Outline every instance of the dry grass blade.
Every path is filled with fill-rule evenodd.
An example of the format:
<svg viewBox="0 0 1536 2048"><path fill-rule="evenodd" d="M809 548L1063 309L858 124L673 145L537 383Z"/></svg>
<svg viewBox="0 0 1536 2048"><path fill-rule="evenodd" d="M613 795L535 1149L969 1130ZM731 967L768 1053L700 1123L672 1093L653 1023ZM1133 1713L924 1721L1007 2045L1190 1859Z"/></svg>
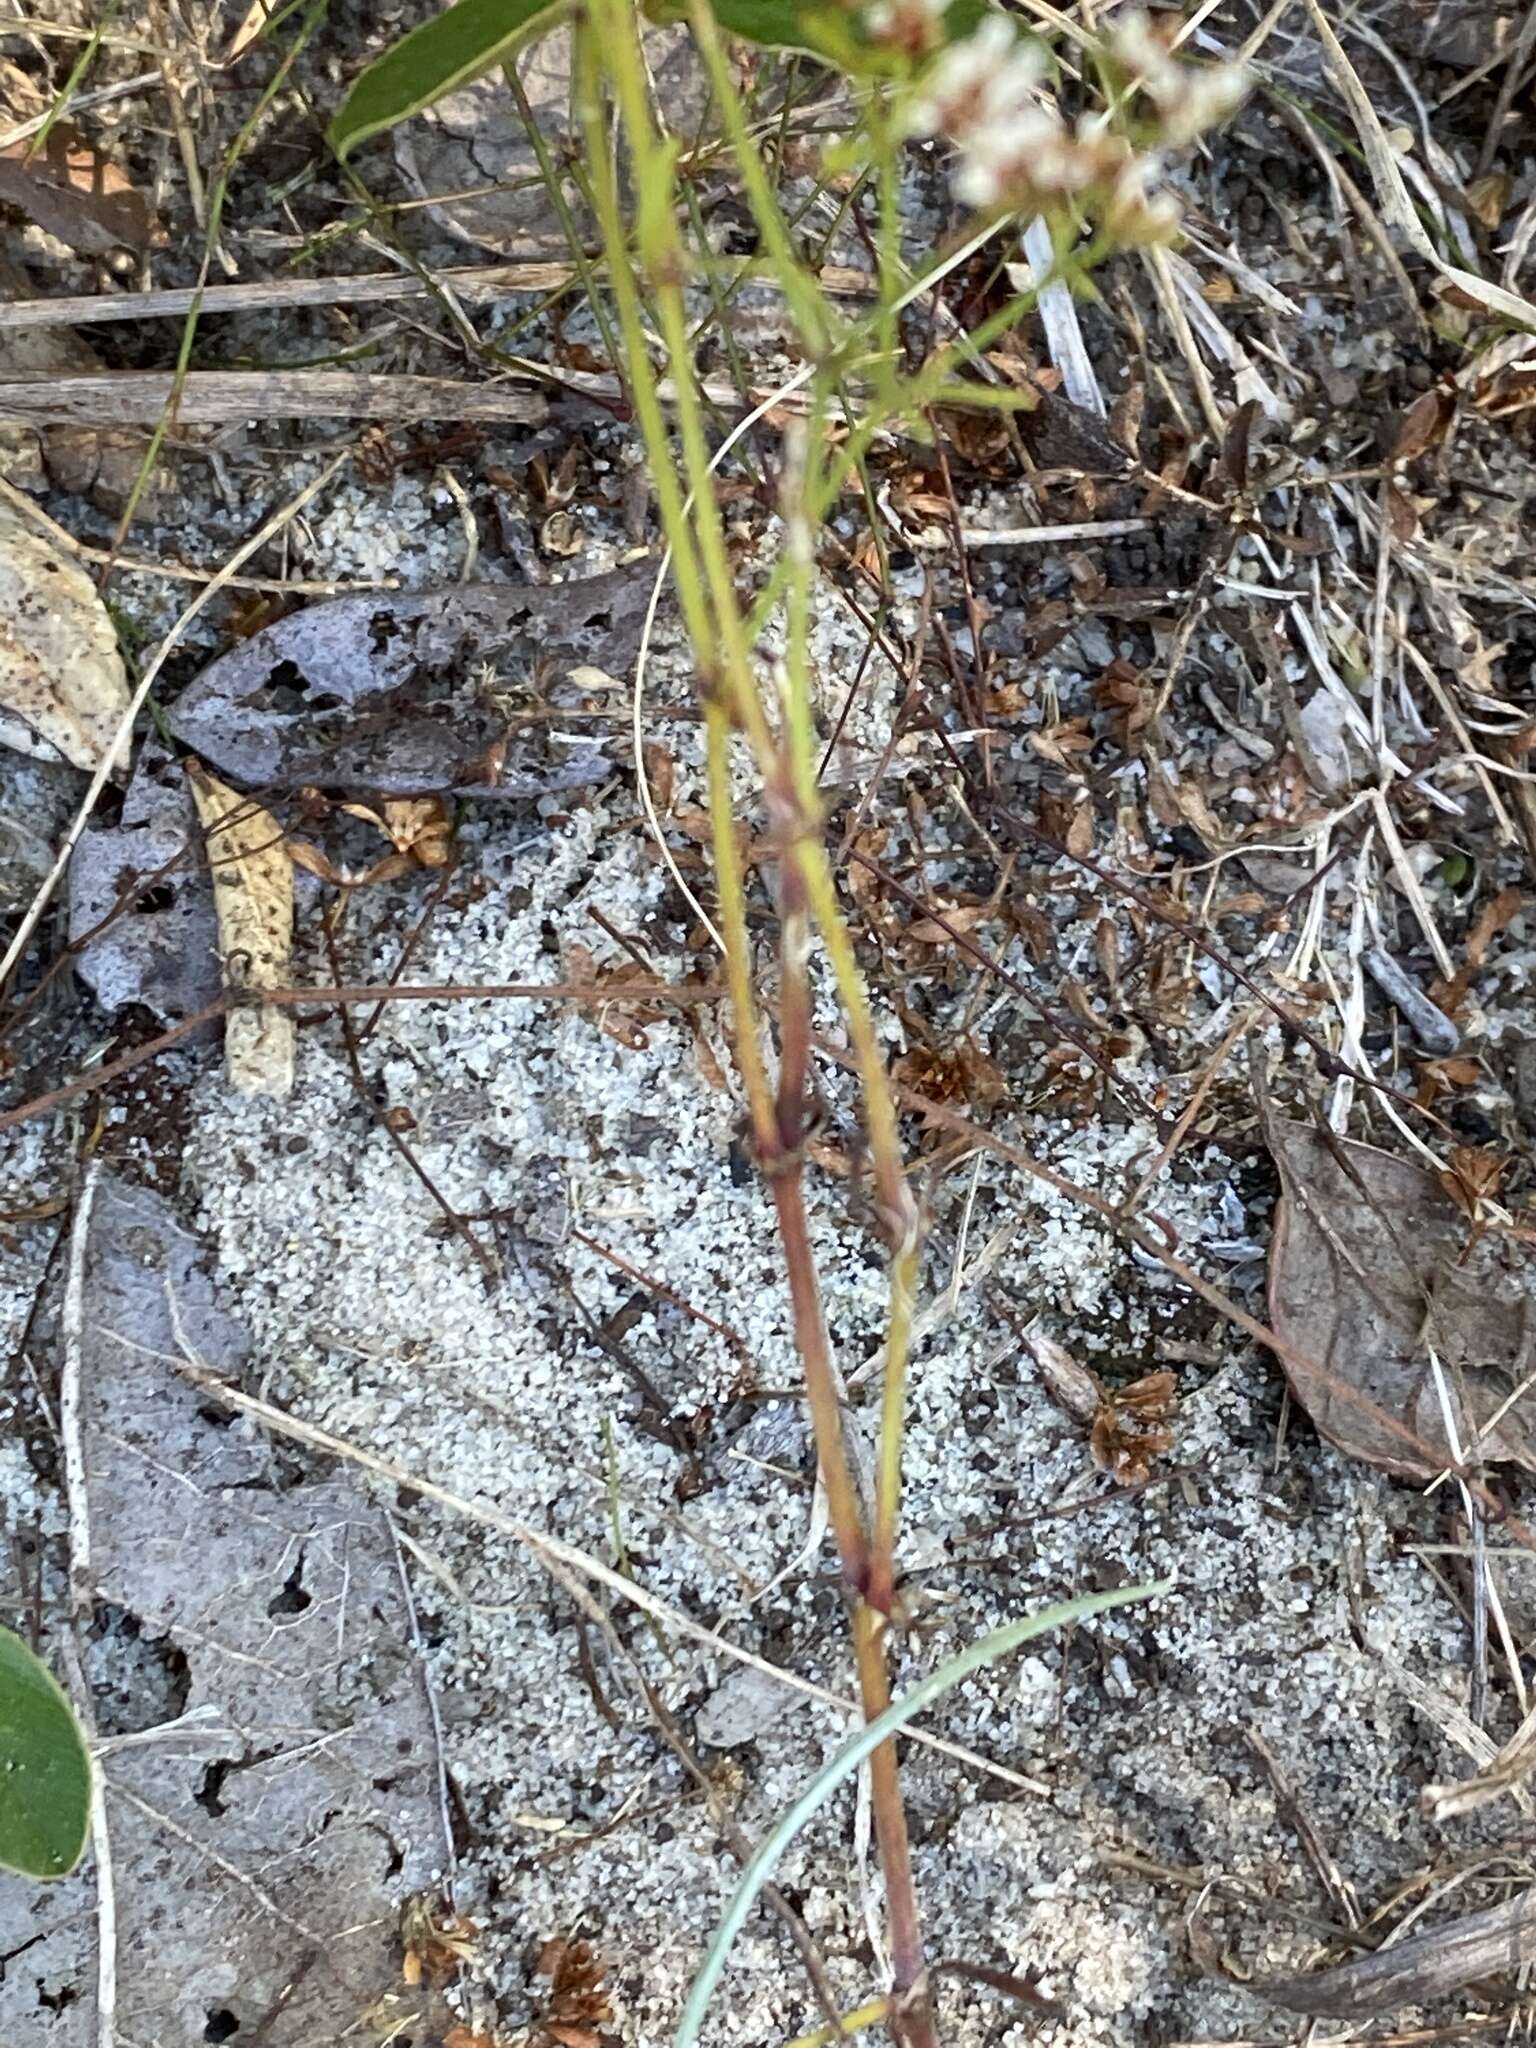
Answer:
<svg viewBox="0 0 1536 2048"><path fill-rule="evenodd" d="M1527 1714L1515 1731L1490 1762L1469 1779L1456 1784L1426 1786L1422 1798L1425 1810L1437 1824L1469 1813L1505 1794L1517 1791L1536 1767L1536 1709Z"/></svg>
<svg viewBox="0 0 1536 2048"><path fill-rule="evenodd" d="M1442 277L1482 305L1489 313L1527 329L1536 329L1536 303L1446 260L1441 254L1423 224L1411 198L1379 115L1318 0L1306 0L1307 8L1325 50L1330 68L1356 125L1382 210L1387 220Z"/></svg>

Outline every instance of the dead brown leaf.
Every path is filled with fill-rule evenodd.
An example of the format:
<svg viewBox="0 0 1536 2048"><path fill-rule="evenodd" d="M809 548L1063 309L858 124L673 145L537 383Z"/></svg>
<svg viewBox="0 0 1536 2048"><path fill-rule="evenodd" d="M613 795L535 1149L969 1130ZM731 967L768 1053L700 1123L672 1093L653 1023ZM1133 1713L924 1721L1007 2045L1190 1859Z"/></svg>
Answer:
<svg viewBox="0 0 1536 2048"><path fill-rule="evenodd" d="M955 944L957 935L969 936L987 918L988 910L985 904L971 904L942 909L938 915L916 919L906 930L904 936L917 943L938 946Z"/></svg>
<svg viewBox="0 0 1536 2048"><path fill-rule="evenodd" d="M1103 708L1112 712L1115 735L1124 749L1130 752L1136 737L1151 720L1155 705L1155 691L1148 686L1141 672L1129 661L1118 657L1103 673L1093 691L1095 701Z"/></svg>
<svg viewBox="0 0 1536 2048"><path fill-rule="evenodd" d="M611 2016L611 2004L604 1985L605 1967L589 1942L556 1938L542 1945L535 1973L552 1980L547 2009L538 2022L539 2036L560 2048L600 2048L597 2028Z"/></svg>
<svg viewBox="0 0 1536 2048"><path fill-rule="evenodd" d="M1170 1448L1174 1438L1168 1426L1176 1407L1176 1375L1168 1370L1147 1375L1124 1388L1106 1392L1090 1429L1090 1449L1096 1464L1124 1485L1142 1485L1149 1479L1151 1462Z"/></svg>
<svg viewBox="0 0 1536 2048"><path fill-rule="evenodd" d="M1309 1126L1273 1120L1267 1134L1282 1182L1269 1263L1271 1324L1287 1348L1283 1361L1293 1392L1322 1435L1346 1452L1397 1476L1424 1479L1457 1462L1445 1425L1448 1402L1463 1450L1476 1438L1480 1458L1536 1469L1536 1441L1519 1403L1488 1427L1523 1372L1533 1305L1530 1279L1503 1238L1473 1236L1464 1208L1424 1169L1369 1146L1345 1140L1328 1141Z"/></svg>
<svg viewBox="0 0 1536 2048"><path fill-rule="evenodd" d="M946 1103L961 1101L974 1104L994 1104L1007 1096L1007 1082L999 1066L970 1041L963 1039L943 1050L914 1045L892 1062L892 1075L903 1085L935 1102Z"/></svg>
<svg viewBox="0 0 1536 2048"><path fill-rule="evenodd" d="M343 803L339 809L374 825L394 846L398 853L410 856L413 863L426 868L441 868L449 860L453 826L448 806L441 797L384 799L377 808L359 803Z"/></svg>
<svg viewBox="0 0 1536 2048"><path fill-rule="evenodd" d="M1398 419L1388 458L1395 463L1410 460L1427 452L1444 438L1455 409L1454 394L1438 386L1423 393L1410 404Z"/></svg>
<svg viewBox="0 0 1536 2048"><path fill-rule="evenodd" d="M1498 171L1476 178L1466 188L1466 195L1476 219L1491 232L1498 228L1507 205L1513 181L1508 172Z"/></svg>
<svg viewBox="0 0 1536 2048"><path fill-rule="evenodd" d="M55 124L40 151L33 155L34 144L27 139L0 149L0 202L13 206L46 232L87 255L108 255L119 248L141 253L151 245L153 222L148 202L121 170L65 123Z"/></svg>
<svg viewBox="0 0 1536 2048"><path fill-rule="evenodd" d="M1447 1169L1439 1175L1441 1187L1469 1218L1476 1218L1481 1202L1495 1197L1507 1163L1482 1148L1463 1146L1452 1149Z"/></svg>
<svg viewBox="0 0 1536 2048"><path fill-rule="evenodd" d="M1105 1399L1105 1389L1098 1375L1048 1335L1037 1320L1022 1333L1025 1348L1040 1374L1042 1383L1050 1397L1070 1416L1085 1427L1091 1425Z"/></svg>
<svg viewBox="0 0 1536 2048"><path fill-rule="evenodd" d="M1432 992L1437 1005L1454 1016L1464 1000L1472 979L1483 965L1493 941L1513 920L1523 906L1526 898L1518 888L1509 885L1484 905L1466 937L1463 963L1451 981L1436 983Z"/></svg>

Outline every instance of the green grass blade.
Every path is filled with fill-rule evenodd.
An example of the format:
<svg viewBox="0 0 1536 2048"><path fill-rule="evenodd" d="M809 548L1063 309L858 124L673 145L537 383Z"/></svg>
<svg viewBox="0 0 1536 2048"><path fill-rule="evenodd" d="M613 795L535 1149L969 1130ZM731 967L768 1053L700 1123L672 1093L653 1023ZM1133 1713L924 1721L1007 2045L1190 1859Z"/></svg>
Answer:
<svg viewBox="0 0 1536 2048"><path fill-rule="evenodd" d="M66 1696L41 1661L13 1632L0 1626L0 1864L34 1879L59 1878L74 1868L83 1850L88 1826L92 1786L90 1766L81 1733Z"/></svg>
<svg viewBox="0 0 1536 2048"><path fill-rule="evenodd" d="M454 5L404 36L365 70L354 83L327 134L339 158L364 140L429 106L444 95L512 56L520 45L541 36L573 10L573 0L457 0Z"/></svg>
<svg viewBox="0 0 1536 2048"><path fill-rule="evenodd" d="M859 1731L830 1760L773 1827L744 1870L693 1985L675 2039L675 2048L696 2048L708 2003L722 1974L731 1945L782 1854L829 1796L879 1744L977 1669L998 1660L1032 1637L1123 1605L1167 1593L1175 1582L1171 1579L1079 1597L998 1628L940 1666Z"/></svg>

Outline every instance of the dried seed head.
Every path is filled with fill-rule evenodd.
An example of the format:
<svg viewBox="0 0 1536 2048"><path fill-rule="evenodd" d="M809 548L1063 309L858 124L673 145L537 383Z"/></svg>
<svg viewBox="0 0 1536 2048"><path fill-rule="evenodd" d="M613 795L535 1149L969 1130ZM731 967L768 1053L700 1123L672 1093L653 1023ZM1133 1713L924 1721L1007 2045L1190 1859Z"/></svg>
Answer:
<svg viewBox="0 0 1536 2048"><path fill-rule="evenodd" d="M943 39L943 21L951 0L870 0L863 10L862 25L871 42L913 57L920 57L938 48Z"/></svg>

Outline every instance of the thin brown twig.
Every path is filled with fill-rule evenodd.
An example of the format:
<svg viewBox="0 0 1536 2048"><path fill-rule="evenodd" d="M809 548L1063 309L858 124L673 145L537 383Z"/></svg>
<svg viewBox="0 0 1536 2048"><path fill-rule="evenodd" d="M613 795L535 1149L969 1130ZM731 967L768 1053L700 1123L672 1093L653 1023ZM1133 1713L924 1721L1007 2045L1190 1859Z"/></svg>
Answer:
<svg viewBox="0 0 1536 2048"><path fill-rule="evenodd" d="M327 1006L402 1001L445 1001L521 999L565 1001L595 1007L611 1001L612 993L570 983L545 984L461 985L372 985L266 990L260 992L259 1002L280 1006ZM0 1132L43 1114L81 1095L95 1092L183 1041L238 1006L257 1000L248 990L229 990L185 1019L90 1073L46 1092L0 1114ZM710 1004L724 999L724 989L706 984L697 988L661 983L651 987L625 988L624 999L684 1006Z"/></svg>

